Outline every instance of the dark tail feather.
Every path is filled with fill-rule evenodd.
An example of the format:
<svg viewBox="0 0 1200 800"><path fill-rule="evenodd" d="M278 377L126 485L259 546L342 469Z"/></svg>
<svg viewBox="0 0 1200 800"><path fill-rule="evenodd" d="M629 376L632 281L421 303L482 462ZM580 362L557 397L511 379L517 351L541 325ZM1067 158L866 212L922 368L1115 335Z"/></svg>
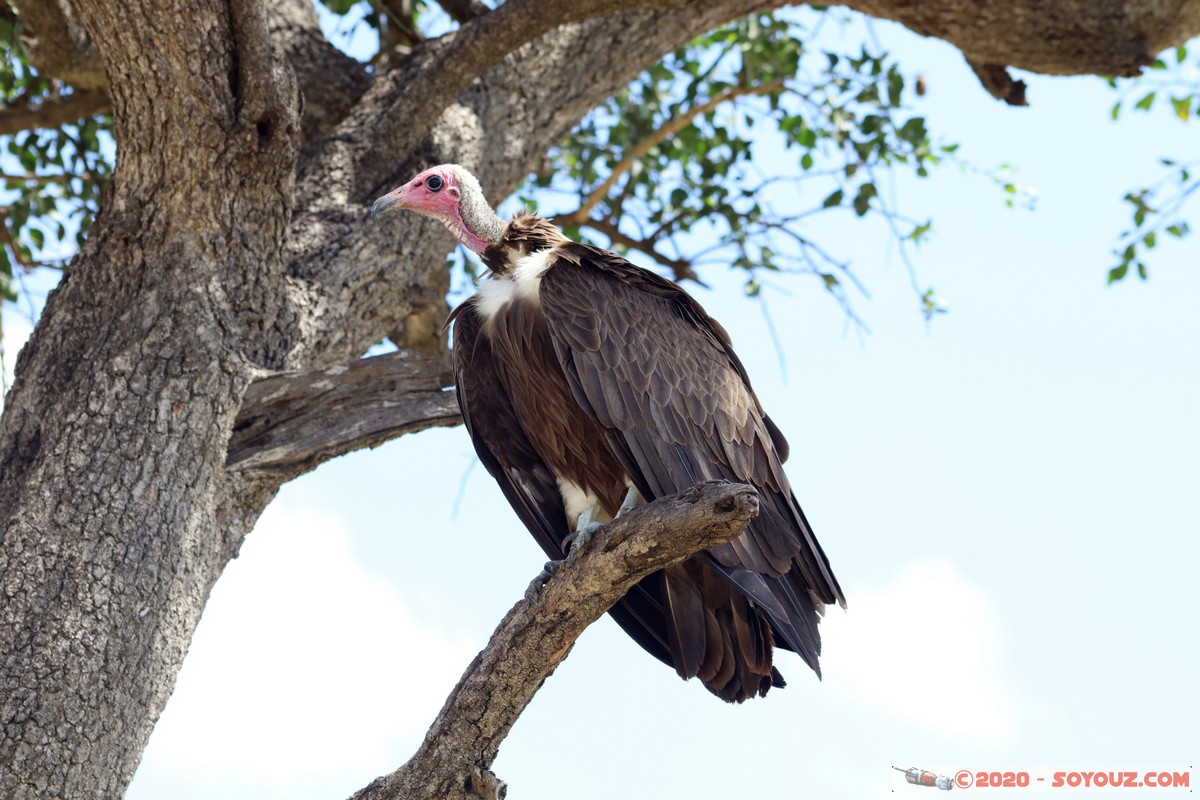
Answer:
<svg viewBox="0 0 1200 800"><path fill-rule="evenodd" d="M700 587L687 572L685 565L675 565L664 569L664 583L667 609L668 637L677 672L685 679L696 676L700 671L706 650L706 621Z"/></svg>

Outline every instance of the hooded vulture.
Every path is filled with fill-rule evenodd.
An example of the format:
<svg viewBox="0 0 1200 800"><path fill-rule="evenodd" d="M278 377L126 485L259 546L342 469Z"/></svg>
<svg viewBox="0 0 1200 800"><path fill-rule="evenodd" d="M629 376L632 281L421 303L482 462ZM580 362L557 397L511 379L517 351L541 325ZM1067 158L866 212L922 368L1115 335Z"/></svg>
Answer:
<svg viewBox="0 0 1200 800"><path fill-rule="evenodd" d="M633 504L680 492L701 481L723 479L754 485L761 497L760 512L740 537L645 578L609 612L635 641L686 679L696 677L722 700L740 702L785 684L772 662L774 647L795 651L819 675L820 639L817 624L826 603L846 604L824 554L796 500L782 466L789 450L785 438L764 412L725 330L676 284L603 249L571 241L547 220L521 212L505 224L486 202L477 179L459 165L442 165L426 171L374 202L372 216L388 209L409 209L440 220L460 242L479 255L490 271L474 295L452 312L456 386L461 411L477 453L526 527L552 560L566 557L576 534L611 519Z"/></svg>

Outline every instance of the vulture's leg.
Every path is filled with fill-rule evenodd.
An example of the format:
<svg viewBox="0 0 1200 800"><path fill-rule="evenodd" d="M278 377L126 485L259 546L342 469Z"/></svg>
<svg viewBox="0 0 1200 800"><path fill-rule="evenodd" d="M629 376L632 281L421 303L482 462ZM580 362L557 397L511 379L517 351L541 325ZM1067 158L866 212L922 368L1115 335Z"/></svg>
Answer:
<svg viewBox="0 0 1200 800"><path fill-rule="evenodd" d="M565 538L564 543L568 548L567 560L572 560L575 554L597 530L603 527L604 523L593 521L597 513L602 511L597 506L583 510L577 521L576 530ZM616 514L612 519L616 519L644 501L635 487L630 487L627 492Z"/></svg>
<svg viewBox="0 0 1200 800"><path fill-rule="evenodd" d="M645 502L636 488L630 486L622 502L614 519L618 518L622 515L638 505Z"/></svg>
<svg viewBox="0 0 1200 800"><path fill-rule="evenodd" d="M604 523L593 521L600 508L593 507L584 510L578 517L575 531L568 535L564 540L564 544L567 548L567 563L573 563L575 555L586 543L596 531L603 527Z"/></svg>
<svg viewBox="0 0 1200 800"><path fill-rule="evenodd" d="M529 602L534 602L537 593L546 582L554 575L564 562L573 563L576 554L597 530L603 527L604 523L594 521L595 517L601 510L595 506L584 510L578 517L575 530L564 538L563 545L566 549L566 559L547 562L541 572L530 584L524 595ZM633 507L640 498L635 489L630 489L622 503L618 515Z"/></svg>

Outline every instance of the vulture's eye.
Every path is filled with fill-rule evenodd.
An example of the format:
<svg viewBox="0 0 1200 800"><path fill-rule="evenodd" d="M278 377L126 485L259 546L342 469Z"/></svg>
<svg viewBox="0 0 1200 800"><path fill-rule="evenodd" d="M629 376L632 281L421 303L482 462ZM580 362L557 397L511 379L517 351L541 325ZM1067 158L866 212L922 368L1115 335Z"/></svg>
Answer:
<svg viewBox="0 0 1200 800"><path fill-rule="evenodd" d="M426 184L430 191L437 192L444 187L444 180L440 177L436 175L428 177Z"/></svg>

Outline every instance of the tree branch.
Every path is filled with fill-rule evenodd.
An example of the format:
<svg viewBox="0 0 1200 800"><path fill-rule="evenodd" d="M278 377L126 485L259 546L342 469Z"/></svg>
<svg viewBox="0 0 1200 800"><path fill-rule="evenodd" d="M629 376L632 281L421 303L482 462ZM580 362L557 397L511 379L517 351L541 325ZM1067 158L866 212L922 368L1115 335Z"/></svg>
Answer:
<svg viewBox="0 0 1200 800"><path fill-rule="evenodd" d="M994 64L981 64L968 59L968 64L979 79L984 88L995 98L1013 106L1028 106L1025 82L1012 77L1005 66Z"/></svg>
<svg viewBox="0 0 1200 800"><path fill-rule="evenodd" d="M378 779L355 795L352 800L412 800L502 798L506 788L489 770L503 740L544 681L566 657L580 634L644 577L700 551L734 539L758 513L759 499L751 486L722 482L707 482L633 510L596 532L573 559L568 559L532 597L518 602L496 629L485 649L475 658L448 699L416 754L396 772Z"/></svg>
<svg viewBox="0 0 1200 800"><path fill-rule="evenodd" d="M734 86L698 105L693 106L680 116L672 118L632 148L612 170L607 179L588 195L581 207L572 213L555 216L554 221L561 226L588 224L591 211L607 196L621 176L630 170L636 162L647 155L654 147L683 130L696 118L709 113L722 104L744 96L767 94L784 91L786 87L782 83L769 82L753 86Z"/></svg>
<svg viewBox="0 0 1200 800"><path fill-rule="evenodd" d="M624 85L661 54L682 45L701 32L783 0L716 0L679 10L626 12L557 28L485 73L444 111L424 142L409 150L392 149L391 143L409 139L392 133L411 124L424 124L422 109L393 107L403 65L380 77L336 132L310 145L301 161L296 204L289 233L289 266L296 307L304 310L304 338L288 349L288 367L328 366L354 358L374 341L397 330L413 310L441 303L449 284L444 258L454 243L441 224L415 215L400 215L373 225L366 224L366 200L436 163L461 163L479 176L490 199L497 201L511 191L590 108ZM368 162L358 159L359 148L373 149L378 155ZM424 43L408 62L440 43Z"/></svg>
<svg viewBox="0 0 1200 800"><path fill-rule="evenodd" d="M590 227L606 235L612 241L647 254L660 264L672 270L672 277L677 281L689 279L703 286L705 285L695 272L691 261L680 258L671 258L657 250L653 240L639 240L629 236L620 231L617 225L608 219L598 220L586 220L583 225Z"/></svg>
<svg viewBox="0 0 1200 800"><path fill-rule="evenodd" d="M267 23L272 41L291 65L304 99L301 123L303 141L311 141L328 132L344 119L371 83L364 65L339 50L324 35L313 3L309 0L265 0Z"/></svg>
<svg viewBox="0 0 1200 800"><path fill-rule="evenodd" d="M371 170L377 172L378 163L386 163L391 153L410 153L429 133L451 102L485 71L518 49L553 29L569 23L630 10L671 8L684 4L685 0L508 0L498 8L465 24L457 31L421 47L376 85L387 100L371 111L393 121L388 126L377 120L371 126L376 135L360 144L355 153L356 171ZM382 184L374 184L367 193L377 191ZM364 119L354 120L355 126L362 126Z"/></svg>
<svg viewBox="0 0 1200 800"><path fill-rule="evenodd" d="M76 91L55 100L49 100L32 107L0 109L0 135L11 135L26 130L44 128L52 128L74 123L83 118L110 112L110 102L105 92L100 90Z"/></svg>
<svg viewBox="0 0 1200 800"><path fill-rule="evenodd" d="M435 0L450 17L460 24L465 23L476 17L484 15L491 10L479 0Z"/></svg>
<svg viewBox="0 0 1200 800"><path fill-rule="evenodd" d="M425 357L404 350L323 369L278 374L256 380L248 389L236 420L228 448L226 468L240 473L266 475L282 483L334 457L363 447L374 447L390 439L430 427L460 425L461 419L454 393L442 389L453 381L445 359Z"/></svg>
<svg viewBox="0 0 1200 800"><path fill-rule="evenodd" d="M69 3L62 0L18 0L17 5L22 19L33 39L27 42L30 62L41 75L63 81L81 91L104 91L108 84L98 52L81 23L77 20Z"/></svg>

